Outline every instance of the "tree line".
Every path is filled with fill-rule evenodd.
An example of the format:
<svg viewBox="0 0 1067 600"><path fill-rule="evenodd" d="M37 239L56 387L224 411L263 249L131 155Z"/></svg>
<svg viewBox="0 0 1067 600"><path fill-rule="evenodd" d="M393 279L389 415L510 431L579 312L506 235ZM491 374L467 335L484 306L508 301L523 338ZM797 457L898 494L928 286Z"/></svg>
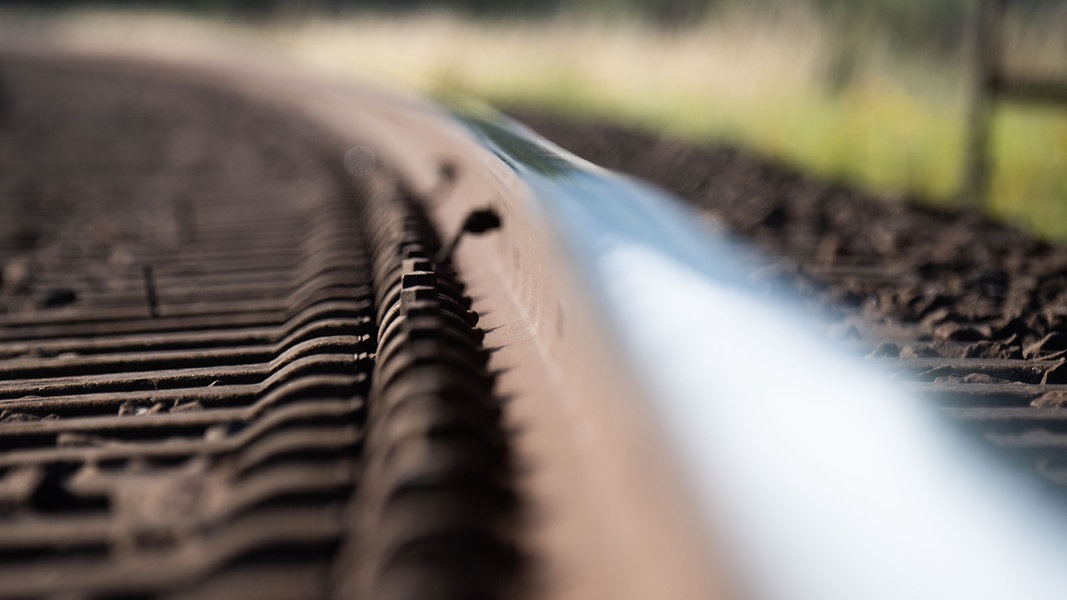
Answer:
<svg viewBox="0 0 1067 600"><path fill-rule="evenodd" d="M124 7L158 6L241 16L265 16L298 12L341 13L362 10L400 12L430 9L455 11L477 17L531 16L569 12L633 16L666 26L681 26L697 22L718 10L766 11L792 7L803 1L837 21L846 23L875 22L901 36L950 45L957 42L968 4L976 0L20 0L0 0L0 4L9 3L49 8L89 5ZM1057 6L1063 0L1009 0L1012 5L1028 11Z"/></svg>

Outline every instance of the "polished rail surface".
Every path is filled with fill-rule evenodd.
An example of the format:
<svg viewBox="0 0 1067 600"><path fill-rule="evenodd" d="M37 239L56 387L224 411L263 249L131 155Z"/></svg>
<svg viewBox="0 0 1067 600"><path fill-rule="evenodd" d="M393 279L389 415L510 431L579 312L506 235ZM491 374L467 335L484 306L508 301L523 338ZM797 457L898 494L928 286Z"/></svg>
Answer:
<svg viewBox="0 0 1067 600"><path fill-rule="evenodd" d="M685 473L709 526L735 555L742 588L760 598L1057 598L1067 582L1060 565L1067 556L1064 517L1037 482L988 455L912 394L889 383L885 374L827 345L820 333L818 317L807 316L785 288L768 289L753 282L742 265L752 265L752 252L699 224L698 216L661 191L577 159L515 123L484 113L458 118L530 188L534 210L547 219L584 285L594 314L603 316L628 361L617 369L636 374L647 390L647 400Z"/></svg>

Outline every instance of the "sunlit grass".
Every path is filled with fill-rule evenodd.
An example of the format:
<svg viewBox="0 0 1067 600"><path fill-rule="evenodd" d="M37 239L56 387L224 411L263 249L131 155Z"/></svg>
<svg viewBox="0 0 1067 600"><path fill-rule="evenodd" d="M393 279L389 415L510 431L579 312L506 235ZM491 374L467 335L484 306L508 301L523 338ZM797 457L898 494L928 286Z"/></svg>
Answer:
<svg viewBox="0 0 1067 600"><path fill-rule="evenodd" d="M475 21L437 12L402 16L359 14L334 19L301 18L256 25L204 23L176 16L83 13L67 21L68 34L76 38L111 27L136 43L208 53L221 51L209 41L228 38L282 52L308 66L446 96L470 94L501 105L522 105L575 116L614 120L700 142L727 142L742 145L819 175L894 195L915 195L933 202L953 201L962 164L965 70L959 57L902 56L874 29L854 35L850 46L841 41L840 30L810 12L798 11L756 17L737 12L678 30L665 30L627 19L557 18L534 21ZM1008 106L997 115L993 138L995 165L990 212L1043 235L1067 238L1067 111Z"/></svg>
<svg viewBox="0 0 1067 600"><path fill-rule="evenodd" d="M1028 229L1056 237L1067 238L1067 110L1012 106L1002 110L996 120L993 134L998 166L992 182L992 212L996 215L1014 220Z"/></svg>
<svg viewBox="0 0 1067 600"><path fill-rule="evenodd" d="M856 49L834 47L834 29L808 13L798 12L767 18L732 15L677 31L665 31L630 21L471 22L441 14L400 18L368 15L333 22L315 21L275 28L271 36L301 57L330 67L404 83L435 94L473 94L504 105L525 105L577 116L591 116L632 124L701 142L738 143L817 174L882 192L918 196L933 202L954 202L961 170L964 132L964 66L959 56L933 60L892 54L875 31ZM991 213L1045 235L1067 238L1067 112L1010 106L999 113L994 127ZM836 55L855 50L847 80L835 88L826 81Z"/></svg>

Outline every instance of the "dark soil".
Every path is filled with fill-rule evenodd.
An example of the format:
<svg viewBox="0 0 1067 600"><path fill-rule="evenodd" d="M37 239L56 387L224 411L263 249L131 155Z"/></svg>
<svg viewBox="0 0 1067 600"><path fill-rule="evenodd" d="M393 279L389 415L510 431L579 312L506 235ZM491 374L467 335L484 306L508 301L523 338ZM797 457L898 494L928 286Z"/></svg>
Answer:
<svg viewBox="0 0 1067 600"><path fill-rule="evenodd" d="M811 291L820 302L861 314L868 327L910 327L912 336L927 343L902 349L907 354L1001 358L1055 358L1067 351L1067 334L1061 333L1067 314L1067 248L1035 239L1021 231L966 212L939 210L913 202L889 199L822 181L731 147L703 147L604 123L571 121L525 111L513 111L520 120L563 147L602 166L639 176L663 187L705 211L733 231L797 265L793 283ZM901 345L887 344L879 352L891 356L900 355Z"/></svg>

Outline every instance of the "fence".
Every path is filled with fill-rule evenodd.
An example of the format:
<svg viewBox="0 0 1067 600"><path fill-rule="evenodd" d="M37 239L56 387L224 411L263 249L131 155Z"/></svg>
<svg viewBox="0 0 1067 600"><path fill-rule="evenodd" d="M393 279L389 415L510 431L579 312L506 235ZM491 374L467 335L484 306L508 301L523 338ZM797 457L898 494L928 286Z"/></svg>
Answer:
<svg viewBox="0 0 1067 600"><path fill-rule="evenodd" d="M998 100L1059 105L1067 109L1067 82L1008 73L1001 68L1003 25L1008 0L973 0L970 27L971 54L974 65L964 175L960 193L962 202L979 209L987 204L989 182L992 164L989 144L992 121Z"/></svg>

